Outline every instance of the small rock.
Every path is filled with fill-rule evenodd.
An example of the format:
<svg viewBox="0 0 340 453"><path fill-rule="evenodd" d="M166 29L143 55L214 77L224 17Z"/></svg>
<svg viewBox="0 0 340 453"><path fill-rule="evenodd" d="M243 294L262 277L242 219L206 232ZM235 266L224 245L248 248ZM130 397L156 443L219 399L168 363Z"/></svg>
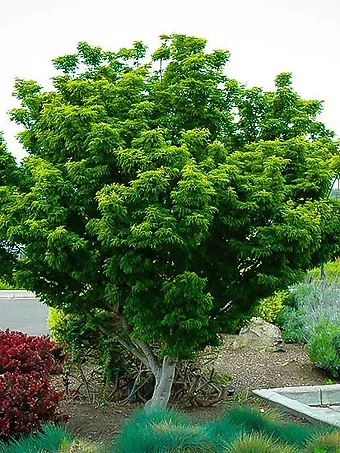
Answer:
<svg viewBox="0 0 340 453"><path fill-rule="evenodd" d="M245 348L253 350L265 350L270 352L285 351L284 342L281 335L280 329L274 325L267 322L260 318L252 318L250 324L246 327L242 328L237 339L234 341L233 348L236 349Z"/></svg>

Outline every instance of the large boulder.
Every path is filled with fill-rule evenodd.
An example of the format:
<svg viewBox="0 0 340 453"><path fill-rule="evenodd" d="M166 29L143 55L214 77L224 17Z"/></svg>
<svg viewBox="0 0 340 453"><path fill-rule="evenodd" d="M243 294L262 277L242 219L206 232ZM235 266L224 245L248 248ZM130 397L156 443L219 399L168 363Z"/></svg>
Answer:
<svg viewBox="0 0 340 453"><path fill-rule="evenodd" d="M234 348L244 348L256 350L265 350L275 352L284 350L284 342L281 335L280 329L272 324L269 323L260 318L253 317L249 325L241 329L238 337L234 343Z"/></svg>

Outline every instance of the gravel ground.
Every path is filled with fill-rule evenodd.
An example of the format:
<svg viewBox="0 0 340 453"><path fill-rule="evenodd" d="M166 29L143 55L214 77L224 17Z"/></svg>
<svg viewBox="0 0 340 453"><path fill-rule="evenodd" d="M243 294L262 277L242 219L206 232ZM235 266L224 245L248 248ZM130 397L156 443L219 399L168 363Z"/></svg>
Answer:
<svg viewBox="0 0 340 453"><path fill-rule="evenodd" d="M224 343L218 355L215 365L217 371L223 372L227 371L231 373L236 392L243 392L251 389L258 388L310 385L317 385L324 384L327 377L324 371L317 368L309 359L304 346L296 344L286 344L283 351L273 352L248 350L244 348L240 349L235 349L233 345L238 335L226 335L224 339Z"/></svg>
<svg viewBox="0 0 340 453"><path fill-rule="evenodd" d="M328 376L321 370L317 368L309 361L308 356L303 346L294 344L287 344L284 351L276 352L254 351L243 349L235 349L233 345L237 336L225 335L224 343L219 352L215 364L215 370L225 373L229 372L232 376L232 384L235 388L235 396L213 407L185 409L187 413L198 419L215 418L225 411L226 407L248 401L252 404L266 406L254 400L249 390L256 388L261 388L291 386L324 384ZM70 416L67 426L74 434L94 440L112 439L122 427L127 419L139 405L133 404L122 406L112 403L107 404L103 407L83 401L66 401L62 405L62 410Z"/></svg>

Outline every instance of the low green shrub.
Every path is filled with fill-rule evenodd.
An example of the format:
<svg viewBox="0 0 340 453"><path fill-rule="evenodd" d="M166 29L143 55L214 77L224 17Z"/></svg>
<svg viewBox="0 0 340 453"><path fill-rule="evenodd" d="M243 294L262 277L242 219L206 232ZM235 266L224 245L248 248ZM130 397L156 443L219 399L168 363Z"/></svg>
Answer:
<svg viewBox="0 0 340 453"><path fill-rule="evenodd" d="M332 376L337 377L340 375L340 356L337 349L337 342L340 336L340 324L332 322L325 318L324 318L315 327L306 347L310 358L317 366L330 372Z"/></svg>
<svg viewBox="0 0 340 453"><path fill-rule="evenodd" d="M318 283L300 284L292 288L289 296L285 302L285 306L277 318L277 324L281 326L284 340L290 342L307 343L310 339L316 327L324 317L334 324L340 324L340 310L339 310L340 292L339 285L322 282Z"/></svg>
<svg viewBox="0 0 340 453"><path fill-rule="evenodd" d="M118 374L127 370L127 363L125 359L126 353L120 345L108 334L103 333L97 326L96 319L104 315L98 311L91 320L86 315L76 314L67 314L60 310L50 308L48 320L51 335L55 343L63 346L64 350L70 357L70 362L75 363L81 361L85 357L89 355L100 365L104 381L108 382L115 379Z"/></svg>
<svg viewBox="0 0 340 453"><path fill-rule="evenodd" d="M282 310L284 306L285 301L289 295L289 291L281 291L274 294L275 295L260 300L252 312L252 316L259 317L270 323L274 323Z"/></svg>
<svg viewBox="0 0 340 453"><path fill-rule="evenodd" d="M337 355L340 359L340 333L336 333L333 338L332 342L336 352Z"/></svg>
<svg viewBox="0 0 340 453"><path fill-rule="evenodd" d="M283 340L289 343L304 343L307 341L305 337L304 318L305 313L305 309L301 308L298 310L290 306L285 306L276 319L276 323L281 329L282 336Z"/></svg>

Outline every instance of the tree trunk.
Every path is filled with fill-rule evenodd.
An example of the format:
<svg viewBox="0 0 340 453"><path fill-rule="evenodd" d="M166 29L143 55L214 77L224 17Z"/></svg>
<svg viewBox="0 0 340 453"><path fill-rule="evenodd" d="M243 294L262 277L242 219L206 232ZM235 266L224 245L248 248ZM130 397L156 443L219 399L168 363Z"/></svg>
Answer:
<svg viewBox="0 0 340 453"><path fill-rule="evenodd" d="M148 410L159 409L163 409L167 406L171 393L172 385L174 380L176 365L176 360L171 357L165 356L163 359L162 367L160 367L158 372L155 376L156 381L154 390L152 398L146 403L145 408Z"/></svg>
<svg viewBox="0 0 340 453"><path fill-rule="evenodd" d="M322 281L325 280L326 276L325 269L325 264L326 263L322 262L320 268L320 278Z"/></svg>

